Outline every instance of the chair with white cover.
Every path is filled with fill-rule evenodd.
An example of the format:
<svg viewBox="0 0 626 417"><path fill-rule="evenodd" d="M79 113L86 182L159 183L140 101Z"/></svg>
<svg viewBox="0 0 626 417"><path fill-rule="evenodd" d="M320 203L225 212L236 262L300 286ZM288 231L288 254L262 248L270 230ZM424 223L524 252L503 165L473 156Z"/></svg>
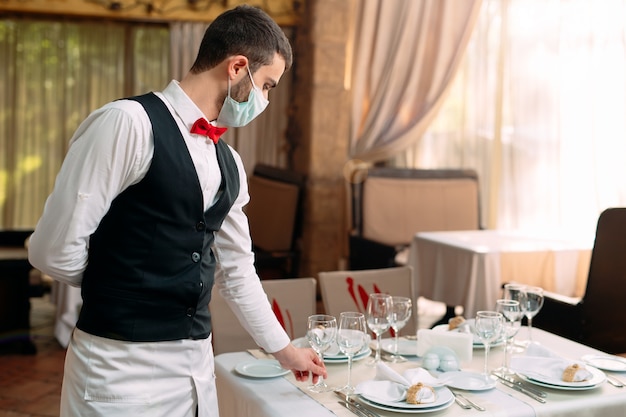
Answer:
<svg viewBox="0 0 626 417"><path fill-rule="evenodd" d="M307 318L316 313L316 288L317 284L315 278L295 278L291 279L262 280L261 283L267 295L273 310L279 321L291 339L305 336L307 327ZM215 355L226 352L241 351L258 347L252 338L242 326L218 290L214 289L209 307L211 313L214 351Z"/></svg>
<svg viewBox="0 0 626 417"><path fill-rule="evenodd" d="M410 297L413 302L413 308L410 320L402 330L401 334L415 334L417 329L417 300L413 288L413 271L410 266L363 270L318 272L318 276L325 313L338 317L341 312L350 311L366 312L367 303L370 293L385 293L395 296L403 296Z"/></svg>

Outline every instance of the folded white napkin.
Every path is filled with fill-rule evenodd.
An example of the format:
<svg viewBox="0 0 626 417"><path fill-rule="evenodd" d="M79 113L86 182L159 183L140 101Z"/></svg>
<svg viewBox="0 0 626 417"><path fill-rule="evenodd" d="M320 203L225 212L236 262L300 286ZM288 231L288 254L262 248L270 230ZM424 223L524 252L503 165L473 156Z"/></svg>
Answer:
<svg viewBox="0 0 626 417"><path fill-rule="evenodd" d="M471 361L473 352L473 335L469 333L459 332L445 332L428 329L419 329L417 335L417 355L421 357L429 350L434 347L444 346L453 350L457 356L458 360L462 362Z"/></svg>
<svg viewBox="0 0 626 417"><path fill-rule="evenodd" d="M511 358L510 367L513 371L527 376L533 378L552 381L555 383L563 382L562 376L564 371L567 367L576 363L575 361L564 358L552 351L541 345L535 344L530 344L527 349L525 354L521 356L515 356ZM593 376L591 372L584 368L578 370L575 374L574 382L579 382L587 380Z"/></svg>
<svg viewBox="0 0 626 417"><path fill-rule="evenodd" d="M382 362L377 364L376 371L376 376L374 380L365 381L360 383L356 386L356 393L365 395L369 398L374 398L385 401L402 401L406 399L407 390L410 386L420 382L433 388L444 385L438 378L434 377L426 370L422 368L415 368L409 369L400 374ZM435 402L435 394L430 398L422 398L421 403Z"/></svg>

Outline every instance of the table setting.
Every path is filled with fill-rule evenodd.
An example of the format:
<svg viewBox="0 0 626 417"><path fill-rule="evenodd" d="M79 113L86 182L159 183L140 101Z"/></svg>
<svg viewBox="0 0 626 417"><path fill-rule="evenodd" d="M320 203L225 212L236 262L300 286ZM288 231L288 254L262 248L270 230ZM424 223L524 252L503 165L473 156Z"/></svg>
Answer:
<svg viewBox="0 0 626 417"><path fill-rule="evenodd" d="M420 329L416 335L399 336L402 325L393 327L393 297L372 297L379 307L370 306L365 313L345 312L338 317L311 316L307 336L291 342L298 347L314 347L326 364L328 377L317 386L296 381L291 373L281 373L271 356L259 349L218 355L215 360L220 408L226 410L224 415L277 417L293 415L286 406L297 407L299 417L351 416L368 417L384 417L410 414L508 416L514 417L537 416L584 415L623 416L626 409L626 396L620 376L626 376L626 358L604 353L539 329L531 329L520 324L526 300L509 296L496 302L493 310L477 312L476 317L462 320L460 328L466 327L471 330ZM482 348L476 347L475 336L482 342ZM391 330L391 337L382 338L383 334ZM255 405L252 409L242 398ZM591 415L581 412L592 409ZM260 361L255 367L250 361Z"/></svg>

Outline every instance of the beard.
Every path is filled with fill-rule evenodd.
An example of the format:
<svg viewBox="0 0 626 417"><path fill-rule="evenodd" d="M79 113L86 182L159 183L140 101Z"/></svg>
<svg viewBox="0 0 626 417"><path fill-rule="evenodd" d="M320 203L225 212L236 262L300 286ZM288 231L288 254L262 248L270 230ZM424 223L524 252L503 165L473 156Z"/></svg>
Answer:
<svg viewBox="0 0 626 417"><path fill-rule="evenodd" d="M231 97L236 101L240 103L246 101L247 101L252 88L252 84L249 77L246 77L236 84L231 85ZM228 94L228 90L226 88L218 97L216 101L216 106L219 110L218 109L218 114L221 109L226 98Z"/></svg>

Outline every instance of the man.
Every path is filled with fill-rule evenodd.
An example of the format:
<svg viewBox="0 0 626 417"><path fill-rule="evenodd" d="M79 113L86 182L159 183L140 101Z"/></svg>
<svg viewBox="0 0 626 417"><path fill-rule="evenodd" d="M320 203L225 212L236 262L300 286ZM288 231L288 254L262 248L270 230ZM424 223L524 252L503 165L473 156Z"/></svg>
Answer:
<svg viewBox="0 0 626 417"><path fill-rule="evenodd" d="M239 155L217 137L228 127L243 126L259 114L268 103L268 94L292 63L291 47L282 30L262 10L242 5L219 16L206 31L193 67L180 83L172 81L163 92L115 101L93 112L77 129L41 218L29 242L29 262L56 279L81 288L83 303L67 352L61 400L61 416L218 416L213 369L209 304L213 282L259 345L276 357L284 368L292 370L299 381L326 375L325 368L311 349L295 349L273 314L255 271L247 220L243 208L249 199L245 172Z"/></svg>

